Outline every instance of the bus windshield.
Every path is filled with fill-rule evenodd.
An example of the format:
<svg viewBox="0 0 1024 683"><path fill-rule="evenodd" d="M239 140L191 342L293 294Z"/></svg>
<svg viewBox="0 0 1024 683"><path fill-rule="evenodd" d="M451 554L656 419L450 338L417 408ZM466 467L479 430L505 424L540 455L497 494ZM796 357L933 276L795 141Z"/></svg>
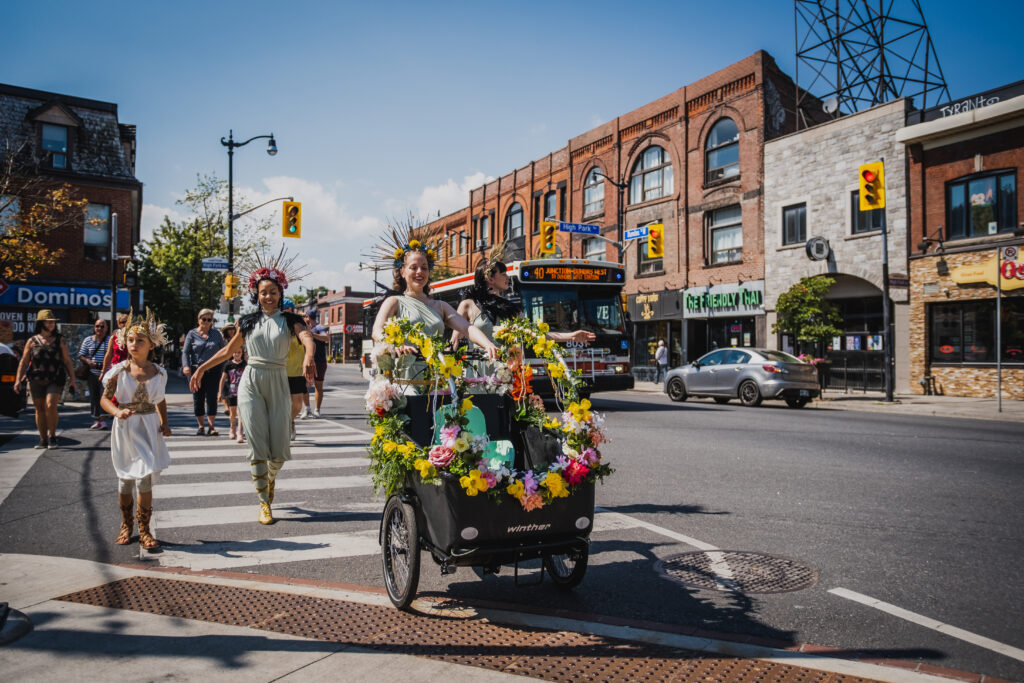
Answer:
<svg viewBox="0 0 1024 683"><path fill-rule="evenodd" d="M557 287L546 286L534 288L527 285L521 287L522 307L527 316L536 322L545 321L552 331L569 332L581 329L606 333L625 333L620 308L618 290L593 287L579 288L571 286Z"/></svg>

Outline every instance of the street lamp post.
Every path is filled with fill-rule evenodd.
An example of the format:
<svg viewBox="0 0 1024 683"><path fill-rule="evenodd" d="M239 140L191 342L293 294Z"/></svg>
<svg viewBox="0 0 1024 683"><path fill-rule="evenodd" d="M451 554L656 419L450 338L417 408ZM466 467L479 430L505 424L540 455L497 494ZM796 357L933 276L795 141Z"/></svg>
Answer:
<svg viewBox="0 0 1024 683"><path fill-rule="evenodd" d="M617 181L613 180L607 176L598 168L595 173L606 180L617 188L617 239L615 244L618 250L618 262L622 264L623 256L623 247L624 227L623 223L624 217L624 194L627 184L621 181Z"/></svg>
<svg viewBox="0 0 1024 683"><path fill-rule="evenodd" d="M278 152L276 142L273 134L265 135L258 135L241 142L233 141L233 130L229 130L229 135L227 139L221 137L221 144L228 148L229 166L229 179L228 236L228 272L233 274L233 222L236 217L233 211L233 156L235 148L244 146L256 139L269 138L267 150L268 155L273 156Z"/></svg>

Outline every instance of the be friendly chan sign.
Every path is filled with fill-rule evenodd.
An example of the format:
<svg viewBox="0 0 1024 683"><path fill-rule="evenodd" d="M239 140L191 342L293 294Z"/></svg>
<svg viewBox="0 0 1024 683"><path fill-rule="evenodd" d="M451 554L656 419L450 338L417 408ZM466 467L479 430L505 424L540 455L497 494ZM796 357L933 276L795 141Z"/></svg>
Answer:
<svg viewBox="0 0 1024 683"><path fill-rule="evenodd" d="M739 314L763 314L764 292L763 280L741 284L730 284L716 285L709 288L700 287L690 288L684 291L684 304L685 316L689 318L697 318L727 316Z"/></svg>

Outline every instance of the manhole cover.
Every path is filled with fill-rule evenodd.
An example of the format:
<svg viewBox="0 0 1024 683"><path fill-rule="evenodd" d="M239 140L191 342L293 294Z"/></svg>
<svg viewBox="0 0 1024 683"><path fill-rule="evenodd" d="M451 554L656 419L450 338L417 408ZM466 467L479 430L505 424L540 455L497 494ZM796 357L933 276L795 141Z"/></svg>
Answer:
<svg viewBox="0 0 1024 683"><path fill-rule="evenodd" d="M808 566L787 558L761 553L722 550L684 553L666 558L660 561L655 568L667 577L689 586L717 590L727 590L745 593L774 593L800 590L813 586L817 580L817 573Z"/></svg>

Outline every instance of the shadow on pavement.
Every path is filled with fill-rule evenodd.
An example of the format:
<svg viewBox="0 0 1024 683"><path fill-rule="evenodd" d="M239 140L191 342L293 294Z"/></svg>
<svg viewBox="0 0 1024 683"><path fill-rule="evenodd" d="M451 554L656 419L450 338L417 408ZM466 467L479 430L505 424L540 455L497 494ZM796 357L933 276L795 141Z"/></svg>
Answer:
<svg viewBox="0 0 1024 683"><path fill-rule="evenodd" d="M670 504L666 505L652 504L631 504L618 506L600 506L601 510L625 514L643 513L652 514L673 514L684 515L693 514L716 515L730 515L729 511L711 511L702 505Z"/></svg>

